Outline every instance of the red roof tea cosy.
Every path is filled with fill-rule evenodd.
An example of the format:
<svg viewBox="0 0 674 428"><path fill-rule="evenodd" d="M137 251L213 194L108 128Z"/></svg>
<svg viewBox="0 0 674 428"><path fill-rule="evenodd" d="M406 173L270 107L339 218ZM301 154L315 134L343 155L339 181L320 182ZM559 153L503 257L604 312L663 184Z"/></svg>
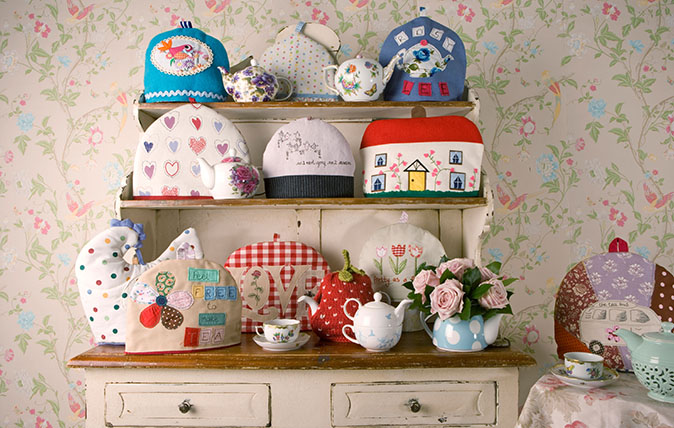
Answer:
<svg viewBox="0 0 674 428"><path fill-rule="evenodd" d="M372 122L365 130L362 140L360 150L363 163L364 185L363 190L366 197L463 197L478 196L480 187L480 175L483 150L482 137L476 125L467 118L459 116L442 116L440 117L380 120Z"/></svg>

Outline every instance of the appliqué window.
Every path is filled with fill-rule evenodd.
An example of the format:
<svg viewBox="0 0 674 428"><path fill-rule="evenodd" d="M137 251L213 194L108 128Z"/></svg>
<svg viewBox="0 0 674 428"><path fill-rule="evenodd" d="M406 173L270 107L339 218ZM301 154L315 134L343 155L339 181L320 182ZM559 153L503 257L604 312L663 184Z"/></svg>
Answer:
<svg viewBox="0 0 674 428"><path fill-rule="evenodd" d="M451 172L450 175L450 189L455 190L464 190L465 188L465 173Z"/></svg>
<svg viewBox="0 0 674 428"><path fill-rule="evenodd" d="M429 83L420 83L419 86L419 95L422 96L432 96L432 85Z"/></svg>
<svg viewBox="0 0 674 428"><path fill-rule="evenodd" d="M440 92L442 96L449 96L450 94L450 92L448 86L446 82L439 82L439 86Z"/></svg>
<svg viewBox="0 0 674 428"><path fill-rule="evenodd" d="M387 162L387 154L376 154L375 157L375 167L382 167L386 166Z"/></svg>
<svg viewBox="0 0 674 428"><path fill-rule="evenodd" d="M386 186L386 175L384 174L381 174L377 175L373 175L371 178L371 191L374 192L380 192L385 190Z"/></svg>
<svg viewBox="0 0 674 428"><path fill-rule="evenodd" d="M452 164L462 164L463 157L462 156L462 151L451 151L450 149L449 159L449 163Z"/></svg>

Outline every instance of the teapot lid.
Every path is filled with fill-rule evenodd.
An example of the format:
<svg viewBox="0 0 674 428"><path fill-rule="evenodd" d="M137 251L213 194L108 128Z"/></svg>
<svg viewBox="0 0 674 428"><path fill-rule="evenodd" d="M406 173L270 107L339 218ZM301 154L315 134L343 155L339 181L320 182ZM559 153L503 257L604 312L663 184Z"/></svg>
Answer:
<svg viewBox="0 0 674 428"><path fill-rule="evenodd" d="M674 345L674 333L671 332L674 327L674 323L670 322L662 322L661 325L663 331L656 332L652 332L644 333L643 336L646 339L653 342L661 343L669 345Z"/></svg>
<svg viewBox="0 0 674 428"><path fill-rule="evenodd" d="M392 306L386 303L381 301L383 296L384 295L380 292L375 292L373 296L374 300L365 304L364 307L365 307L369 309L386 309L390 311L395 309Z"/></svg>

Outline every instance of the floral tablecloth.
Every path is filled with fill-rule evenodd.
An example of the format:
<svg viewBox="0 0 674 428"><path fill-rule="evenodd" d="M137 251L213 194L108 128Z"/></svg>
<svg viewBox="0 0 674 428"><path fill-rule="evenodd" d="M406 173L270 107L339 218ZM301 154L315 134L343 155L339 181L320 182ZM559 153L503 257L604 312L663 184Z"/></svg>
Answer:
<svg viewBox="0 0 674 428"><path fill-rule="evenodd" d="M647 397L647 389L641 385L633 373L620 373L619 379L613 384L600 388L584 389L566 385L551 374L547 374L540 378L531 390L520 415L516 428L674 428L674 405L657 401Z"/></svg>

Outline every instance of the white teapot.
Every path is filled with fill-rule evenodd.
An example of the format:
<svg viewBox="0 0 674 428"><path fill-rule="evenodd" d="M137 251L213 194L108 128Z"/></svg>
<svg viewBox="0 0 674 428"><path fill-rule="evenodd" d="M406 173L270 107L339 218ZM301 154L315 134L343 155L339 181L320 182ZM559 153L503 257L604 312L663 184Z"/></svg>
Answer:
<svg viewBox="0 0 674 428"><path fill-rule="evenodd" d="M256 168L237 157L227 158L220 163L213 165L209 164L205 159L200 157L198 160L200 167L200 173L202 181L209 190L214 199L234 199L249 198L253 197L260 182L260 175Z"/></svg>
<svg viewBox="0 0 674 428"><path fill-rule="evenodd" d="M356 57L343 62L340 66L332 65L323 68L323 76L326 87L332 92L341 96L344 101L373 101L378 99L392 75L396 65L402 58L397 55L392 58L388 65L382 68L378 61L357 55ZM334 87L330 81L330 75L327 71L335 68L334 83Z"/></svg>
<svg viewBox="0 0 674 428"><path fill-rule="evenodd" d="M347 299L344 304L344 314L354 322L353 326L347 324L342 327L342 333L347 339L364 347L369 351L378 352L387 351L397 344L402 334L402 325L406 308L413 302L409 299L403 299L396 308L381 301L382 293L377 291L374 295L374 301L363 305L356 298ZM358 305L358 309L353 318L346 309L349 301L355 301ZM347 327L353 331L355 338L348 335L346 331Z"/></svg>

